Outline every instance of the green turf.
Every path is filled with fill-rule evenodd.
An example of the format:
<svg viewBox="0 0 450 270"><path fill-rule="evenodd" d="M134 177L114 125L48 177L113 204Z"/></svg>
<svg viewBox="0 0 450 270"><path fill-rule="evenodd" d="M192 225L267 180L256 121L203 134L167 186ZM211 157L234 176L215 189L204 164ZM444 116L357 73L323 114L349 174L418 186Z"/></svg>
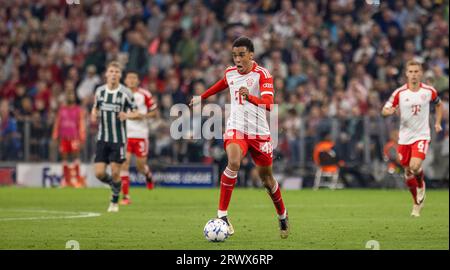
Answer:
<svg viewBox="0 0 450 270"><path fill-rule="evenodd" d="M288 208L292 229L288 239L280 240L274 207L266 193L259 189L235 189L229 211L236 233L224 243L210 243L205 240L202 233L203 227L209 218L215 216L219 189L174 189L160 188L150 191L140 188L131 189L133 205L122 206L119 213L106 213L110 192L106 189L56 189L0 188L0 249L64 249L67 240L78 240L81 249L264 249L364 249L367 241L378 240L381 249L449 249L449 190L428 191L426 205L420 218L410 218L411 200L409 193L405 190L341 190L337 191L323 190L316 192L308 190L282 192ZM48 219L54 217L74 215L74 212L94 212L102 214L97 217L69 219ZM46 219L23 219L41 217Z"/></svg>

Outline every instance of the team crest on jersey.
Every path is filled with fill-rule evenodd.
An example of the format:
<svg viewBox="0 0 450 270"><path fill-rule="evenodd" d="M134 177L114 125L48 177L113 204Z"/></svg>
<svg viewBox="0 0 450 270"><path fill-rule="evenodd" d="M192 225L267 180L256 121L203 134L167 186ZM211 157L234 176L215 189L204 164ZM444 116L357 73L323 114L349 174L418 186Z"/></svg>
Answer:
<svg viewBox="0 0 450 270"><path fill-rule="evenodd" d="M252 78L248 78L246 81L248 87L251 87L253 85L254 81Z"/></svg>
<svg viewBox="0 0 450 270"><path fill-rule="evenodd" d="M421 97L422 100L425 101L427 97L426 94L422 94Z"/></svg>

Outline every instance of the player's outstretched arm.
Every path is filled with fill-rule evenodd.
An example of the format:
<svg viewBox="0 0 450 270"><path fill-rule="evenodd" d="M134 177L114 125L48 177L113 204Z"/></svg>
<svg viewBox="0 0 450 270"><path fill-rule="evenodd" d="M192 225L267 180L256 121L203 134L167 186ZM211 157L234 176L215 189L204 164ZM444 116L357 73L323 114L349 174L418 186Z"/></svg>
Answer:
<svg viewBox="0 0 450 270"><path fill-rule="evenodd" d="M151 118L156 117L157 113L157 111L155 110L153 110L149 112L145 115L145 118Z"/></svg>
<svg viewBox="0 0 450 270"><path fill-rule="evenodd" d="M396 111L396 108L392 107L383 107L381 114L385 117L393 115Z"/></svg>
<svg viewBox="0 0 450 270"><path fill-rule="evenodd" d="M153 110L145 114L139 113L137 113L137 116L133 114L129 114L127 117L127 119L132 119L139 120L146 119L154 117L156 117L157 112L155 111L157 110ZM131 116L132 118L129 117Z"/></svg>
<svg viewBox="0 0 450 270"><path fill-rule="evenodd" d="M190 100L189 106L191 107L198 103L199 102L204 99L206 99L211 96L228 88L228 85L225 78L223 78L217 82L203 93L200 97L202 98L200 99L196 99L194 98Z"/></svg>
<svg viewBox="0 0 450 270"><path fill-rule="evenodd" d="M435 105L435 121L436 119L435 126L435 130L438 134L438 132L442 131L441 120L442 122L442 113L443 109L442 106L442 102L440 102Z"/></svg>
<svg viewBox="0 0 450 270"><path fill-rule="evenodd" d="M136 110L131 110L133 111L125 112L120 112L118 116L121 121L124 121L128 119L134 120L135 119L141 119L145 117L145 115L141 114Z"/></svg>
<svg viewBox="0 0 450 270"><path fill-rule="evenodd" d="M203 99L200 97L194 96L191 100L189 104L189 107L193 107L193 106L198 104Z"/></svg>

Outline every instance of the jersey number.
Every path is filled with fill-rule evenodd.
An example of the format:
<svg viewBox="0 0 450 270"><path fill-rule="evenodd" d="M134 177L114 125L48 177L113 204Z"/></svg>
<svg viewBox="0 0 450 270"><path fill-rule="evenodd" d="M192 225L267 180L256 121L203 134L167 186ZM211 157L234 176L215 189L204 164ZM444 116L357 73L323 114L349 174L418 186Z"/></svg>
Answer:
<svg viewBox="0 0 450 270"><path fill-rule="evenodd" d="M260 150L264 153L270 154L271 158L272 156L273 150L273 146L271 142L266 142L261 145Z"/></svg>
<svg viewBox="0 0 450 270"><path fill-rule="evenodd" d="M239 103L237 104L243 105L242 101L242 97L243 96L239 95L239 91L235 91L235 100Z"/></svg>
<svg viewBox="0 0 450 270"><path fill-rule="evenodd" d="M140 141L139 144L139 150L142 154L143 153L146 151L146 145L144 141Z"/></svg>
<svg viewBox="0 0 450 270"><path fill-rule="evenodd" d="M422 153L426 153L428 149L428 142L424 141L419 141L419 143L417 145L418 151Z"/></svg>

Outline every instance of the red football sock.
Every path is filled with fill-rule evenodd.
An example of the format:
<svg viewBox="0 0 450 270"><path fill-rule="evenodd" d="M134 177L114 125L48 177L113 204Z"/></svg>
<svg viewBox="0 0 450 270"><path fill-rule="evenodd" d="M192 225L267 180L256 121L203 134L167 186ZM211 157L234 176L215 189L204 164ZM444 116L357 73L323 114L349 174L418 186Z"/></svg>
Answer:
<svg viewBox="0 0 450 270"><path fill-rule="evenodd" d="M129 172L127 171L123 171L120 173L122 184L122 192L125 197L128 197L129 193L130 180L129 179Z"/></svg>
<svg viewBox="0 0 450 270"><path fill-rule="evenodd" d="M417 191L418 183L416 178L414 177L416 176L409 176L409 178L408 179L406 175L405 177L406 179L406 183L411 193L415 204L418 204L417 199Z"/></svg>
<svg viewBox="0 0 450 270"><path fill-rule="evenodd" d="M276 209L277 213L280 218L285 218L286 211L284 203L282 197L279 185L278 186L278 182L275 182L275 185L271 191L268 191L269 194L273 202Z"/></svg>
<svg viewBox="0 0 450 270"><path fill-rule="evenodd" d="M419 188L423 188L424 178L424 174L423 169L420 169L420 170L419 174L415 176L416 180L417 180L418 186Z"/></svg>
<svg viewBox="0 0 450 270"><path fill-rule="evenodd" d="M75 177L77 181L77 187L81 187L85 185L84 184L80 175L80 164L79 160L75 160L73 164L73 169L75 173Z"/></svg>
<svg viewBox="0 0 450 270"><path fill-rule="evenodd" d="M76 174L77 180L80 176L80 167L78 162L75 162L74 165L74 169Z"/></svg>
<svg viewBox="0 0 450 270"><path fill-rule="evenodd" d="M227 167L224 171L221 177L220 195L218 216L220 217L228 215L226 214L231 198L233 190L237 180L237 176L238 172L232 170Z"/></svg>
<svg viewBox="0 0 450 270"><path fill-rule="evenodd" d="M71 185L70 176L70 169L68 165L69 164L63 163L63 180L65 185L68 186L73 186Z"/></svg>
<svg viewBox="0 0 450 270"><path fill-rule="evenodd" d="M153 179L152 176L153 176L151 171L149 167L147 166L149 165L145 165L145 170L144 175L146 178L146 183L147 189L153 189L154 187Z"/></svg>

